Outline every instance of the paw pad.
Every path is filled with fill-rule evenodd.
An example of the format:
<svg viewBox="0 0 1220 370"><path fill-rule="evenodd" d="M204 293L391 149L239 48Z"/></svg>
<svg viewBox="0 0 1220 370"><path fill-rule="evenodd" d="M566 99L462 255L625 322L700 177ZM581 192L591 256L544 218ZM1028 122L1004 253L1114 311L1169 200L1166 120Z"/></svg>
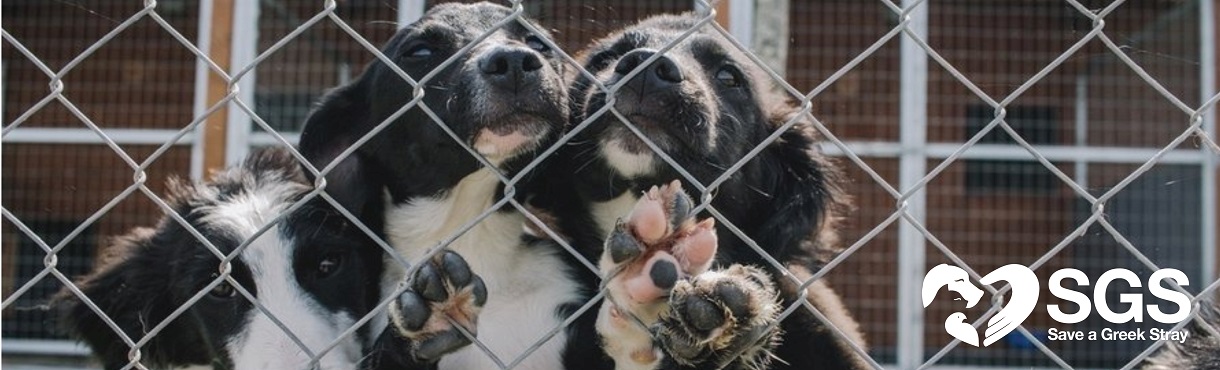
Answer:
<svg viewBox="0 0 1220 370"><path fill-rule="evenodd" d="M414 344L413 353L417 359L431 360L470 344L470 340L456 328L455 324L472 333L477 333L477 316L487 299L487 289L481 278L474 274L461 256L451 251L443 251L424 263L413 276L409 284L410 288L402 293L390 306L390 317L394 328L400 336L411 339Z"/></svg>
<svg viewBox="0 0 1220 370"><path fill-rule="evenodd" d="M670 298L670 309L652 328L653 335L672 357L680 363L693 364L705 359L711 354L724 355L739 354L752 358L762 358L778 334L778 330L769 327L776 323L782 307L777 298L778 293L771 283L766 283L766 272L753 267L735 265L723 270L708 272L679 283Z"/></svg>
<svg viewBox="0 0 1220 370"><path fill-rule="evenodd" d="M682 190L679 182L675 181L668 185L653 188L643 194L626 219L620 220L606 242L602 268L608 272L619 272L612 278L612 284L618 282L621 294L633 304L652 304L661 302L680 280L707 270L715 257L717 241L713 219L696 222L692 216L693 202Z"/></svg>

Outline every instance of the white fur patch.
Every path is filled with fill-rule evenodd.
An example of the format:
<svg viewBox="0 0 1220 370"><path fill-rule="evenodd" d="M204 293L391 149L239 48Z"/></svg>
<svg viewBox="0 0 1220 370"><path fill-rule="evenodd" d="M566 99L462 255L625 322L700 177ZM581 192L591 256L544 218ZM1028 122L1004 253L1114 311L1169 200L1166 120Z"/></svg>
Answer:
<svg viewBox="0 0 1220 370"><path fill-rule="evenodd" d="M259 187L246 190L217 204L198 207L195 211L201 214L200 221L214 227L232 232L234 236L244 239L249 237L288 208L292 204L287 200L308 189L305 185L286 181L272 181L261 183ZM217 198L218 194L210 194L209 197ZM273 229L266 233L274 233Z"/></svg>
<svg viewBox="0 0 1220 370"><path fill-rule="evenodd" d="M598 332L603 337L604 349L607 355L615 361L615 370L647 370L656 368L662 355L653 345L650 334L646 328L641 326L631 318L620 312L613 303L604 302L601 307L596 324Z"/></svg>
<svg viewBox="0 0 1220 370"><path fill-rule="evenodd" d="M258 300L269 312L287 328L315 355L343 332L355 323L355 319L346 313L328 312L298 285L292 267L292 249L284 247L287 241L270 232L259 237L240 257L249 267L256 287ZM261 369L280 368L304 369L309 368L310 356L277 325L261 311L255 308L250 310L243 328L236 337L227 344L236 369ZM321 369L352 369L360 355L360 345L355 338L348 336L335 348L322 357L319 363Z"/></svg>
<svg viewBox="0 0 1220 370"><path fill-rule="evenodd" d="M254 286L248 287L264 307L283 324L315 355L355 323L355 319L344 313L329 312L298 285L293 268L293 242L280 232L279 226L260 235L238 257L250 270ZM226 347L237 370L279 368L309 368L310 356L264 313L252 307L234 338L227 339ZM272 182L236 195L220 204L200 208L203 222L227 231L240 240L248 238L291 205L287 200L306 188L300 184ZM319 360L319 369L353 369L360 356L361 347L355 336L349 336Z"/></svg>
<svg viewBox="0 0 1220 370"><path fill-rule="evenodd" d="M627 151L622 148L622 144L617 140L603 141L598 145L602 148L600 152L610 166L619 172L622 176L629 177L635 177L652 174L655 170L656 163L655 154L650 151L645 153L632 153Z"/></svg>
<svg viewBox="0 0 1220 370"><path fill-rule="evenodd" d="M537 137L528 136L517 130L505 135L498 134L486 128L479 131L475 138L474 149L480 154L486 157L494 164L498 164L507 158L530 145Z"/></svg>
<svg viewBox="0 0 1220 370"><path fill-rule="evenodd" d="M475 273L482 277L487 287L488 299L479 316L478 338L505 364L511 363L554 328L558 327L564 318L558 317L556 310L560 304L576 300L579 296L577 284L566 273L567 265L554 250L531 249L521 244L520 239L524 217L514 211L493 213L455 240L448 248L462 255ZM490 170L482 168L463 179L442 198L414 199L410 203L393 206L387 213L387 232L391 243L410 263L416 263L425 252L436 246L492 205L498 182ZM552 370L562 368L562 351L566 343L566 334L561 330L514 369ZM439 369L491 369L499 367L490 357L474 344L442 358ZM388 259L386 276L383 280L383 293L401 284L404 271L395 261Z"/></svg>

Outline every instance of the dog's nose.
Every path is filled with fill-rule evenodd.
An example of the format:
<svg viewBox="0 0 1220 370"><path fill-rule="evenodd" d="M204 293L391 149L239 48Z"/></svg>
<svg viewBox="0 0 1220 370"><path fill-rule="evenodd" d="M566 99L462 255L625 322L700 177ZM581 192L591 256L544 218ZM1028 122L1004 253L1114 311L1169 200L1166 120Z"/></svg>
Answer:
<svg viewBox="0 0 1220 370"><path fill-rule="evenodd" d="M502 47L488 53L479 61L478 66L481 72L494 84L500 87L511 88L516 88L527 79L537 75L537 71L543 67L542 61L537 54L525 48L515 47Z"/></svg>
<svg viewBox="0 0 1220 370"><path fill-rule="evenodd" d="M636 78L643 78L647 87L663 87L668 85L680 83L684 80L684 75L674 60L663 54L645 68ZM623 56L615 67L615 72L624 75L631 72L646 60L655 55L655 51L646 49L637 49Z"/></svg>

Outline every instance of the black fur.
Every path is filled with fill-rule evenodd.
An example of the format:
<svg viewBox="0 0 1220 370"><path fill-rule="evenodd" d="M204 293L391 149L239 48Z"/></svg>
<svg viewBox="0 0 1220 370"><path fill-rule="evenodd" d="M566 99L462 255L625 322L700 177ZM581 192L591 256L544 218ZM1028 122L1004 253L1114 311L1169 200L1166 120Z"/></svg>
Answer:
<svg viewBox="0 0 1220 370"><path fill-rule="evenodd" d="M707 26L679 44L622 86L615 97L616 109L703 185L712 182L787 121L794 119L798 122L714 190L711 204L776 260L814 272L837 251L836 218L850 208L848 198L841 189L844 178L831 160L819 153L812 121L797 115L799 109L773 87L768 76L729 43ZM613 114L608 113L597 118L551 161L545 195L534 201L560 215L561 228L582 244L597 245L608 230L589 230L591 207L630 192L638 193L679 178L692 193L696 187L658 157L650 174L625 176L608 162L600 146L616 139L624 152L651 153L650 149ZM691 15L652 17L593 43L581 56L582 64L609 87L680 34L695 26L696 18ZM775 369L862 368L865 362L803 307L783 322L784 342L776 351ZM572 125L582 123L611 100L587 78L577 77L570 90ZM717 265L740 263L763 267L775 277L779 272L737 236L721 226ZM814 291L811 299L822 308L842 309L838 296L828 289ZM858 339L855 324L845 312L829 312L839 326ZM793 304L798 294L793 285L779 281L785 306Z"/></svg>
<svg viewBox="0 0 1220 370"><path fill-rule="evenodd" d="M1220 300L1213 299L1209 302L1202 302L1199 313L1199 319L1187 325L1191 335L1182 343L1170 340L1166 344L1158 353L1147 360L1144 365L1144 370L1211 370L1220 369L1220 338L1211 334L1213 332L1220 332Z"/></svg>
<svg viewBox="0 0 1220 370"><path fill-rule="evenodd" d="M220 260L178 222L165 215L155 229L139 228L114 240L101 257L92 272L76 281L77 287L133 341L139 342L146 333L167 319L169 315L216 278ZM329 207L317 201L309 201L266 233L279 233L295 244L282 246L292 249L296 283L329 312L345 312L357 318L364 316L376 303L381 264L376 246ZM220 368L232 368L232 361L224 346L242 327L253 305L232 290L228 283L222 283L162 329L141 351L141 363L157 368L210 364ZM253 154L239 167L223 173L208 183L188 184L172 181L168 204L223 253L230 253L242 242L229 232L202 219L218 216L207 209L253 189L275 183L293 183L300 192L288 195L287 202L295 202L307 188L296 161L284 150L263 150ZM77 296L65 288L52 300L51 307L58 312L61 327L71 335L84 341L101 360L106 369L118 369L128 364L130 349L108 325ZM252 280L249 267L241 259L232 261L232 276L246 289L257 297L260 289ZM333 274L323 279L313 274L314 268L325 258L334 256L341 261ZM363 329L356 335L367 336Z"/></svg>
<svg viewBox="0 0 1220 370"><path fill-rule="evenodd" d="M421 109L415 106L383 128L333 172L328 192L351 204L366 206L380 203L381 188L387 189L396 204L414 197L439 195L482 166L478 160L460 146ZM534 120L547 126L531 129L546 132L545 142L559 134L567 114L561 107L567 103L558 74L521 86L537 94L521 94L477 85L471 75L478 72L463 68L477 68L476 63L464 64L485 49L500 47L523 52L529 38L537 37L515 22L510 22L469 52L464 53L425 84L425 97L420 101L433 111L462 140L471 145L478 129L513 126ZM374 61L355 82L328 92L307 119L300 143L304 155L318 166L328 165L337 155L381 124L413 99L411 85L381 61ZM444 4L434 7L420 20L399 31L381 51L415 80L424 77L460 49L511 13L510 9L488 3L472 4ZM556 71L563 71L563 63L547 48L532 52ZM533 158L521 154L502 167L509 172ZM430 49L431 56L412 57L421 47Z"/></svg>
<svg viewBox="0 0 1220 370"><path fill-rule="evenodd" d="M424 96L419 102L433 111L458 139L473 147L482 128L502 133L514 130L536 134L535 142L501 160L497 168L511 178L562 133L568 114L566 85L562 79L566 68L557 53L540 41L550 36L533 34L517 22L509 22L467 51L455 56L458 50L474 41L511 13L509 8L488 3L436 5L416 22L399 31L381 50L409 75L417 80L441 67L442 60L455 59L425 83ZM389 192L391 205L409 204L413 199L443 196L465 177L484 167L418 105L393 120L328 174L326 191L380 232L385 224L383 192ZM356 81L327 93L308 118L299 144L304 155L320 168L330 164L337 155L368 134L415 98L412 86L381 61L373 61ZM563 362L570 369L591 369L609 366L597 346L593 325L596 314L590 311L567 328L568 341ZM523 236L528 249L553 248L572 268L565 272L588 289L581 299L555 308L558 317L569 317L596 292L597 276L551 241ZM435 367L436 363L410 363L393 349L411 346L409 339L384 333L373 353L385 355L377 363L397 363L404 368ZM537 68L534 74L524 73Z"/></svg>

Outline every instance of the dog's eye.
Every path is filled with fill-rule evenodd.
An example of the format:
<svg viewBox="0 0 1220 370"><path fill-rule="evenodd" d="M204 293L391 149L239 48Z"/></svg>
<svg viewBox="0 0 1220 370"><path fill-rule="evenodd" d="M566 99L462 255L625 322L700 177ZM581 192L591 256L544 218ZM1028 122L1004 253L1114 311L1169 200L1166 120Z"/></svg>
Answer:
<svg viewBox="0 0 1220 370"><path fill-rule="evenodd" d="M729 66L725 66L715 73L715 79L723 85L729 87L737 87L741 86L741 76L739 71L735 67Z"/></svg>
<svg viewBox="0 0 1220 370"><path fill-rule="evenodd" d="M429 57L433 55L433 50L427 45L423 44L419 44L409 48L402 54L408 57L415 58L422 58Z"/></svg>
<svg viewBox="0 0 1220 370"><path fill-rule="evenodd" d="M236 294L236 289L232 285L227 282L223 282L213 288L209 293L209 295L216 298L224 299L233 298Z"/></svg>
<svg viewBox="0 0 1220 370"><path fill-rule="evenodd" d="M335 273L341 265L343 260L342 255L335 253L327 255L320 260L317 267L317 278L325 278Z"/></svg>
<svg viewBox="0 0 1220 370"><path fill-rule="evenodd" d="M550 49L539 37L535 36L530 36L525 39L525 44L529 47L539 52L546 52L550 50Z"/></svg>

